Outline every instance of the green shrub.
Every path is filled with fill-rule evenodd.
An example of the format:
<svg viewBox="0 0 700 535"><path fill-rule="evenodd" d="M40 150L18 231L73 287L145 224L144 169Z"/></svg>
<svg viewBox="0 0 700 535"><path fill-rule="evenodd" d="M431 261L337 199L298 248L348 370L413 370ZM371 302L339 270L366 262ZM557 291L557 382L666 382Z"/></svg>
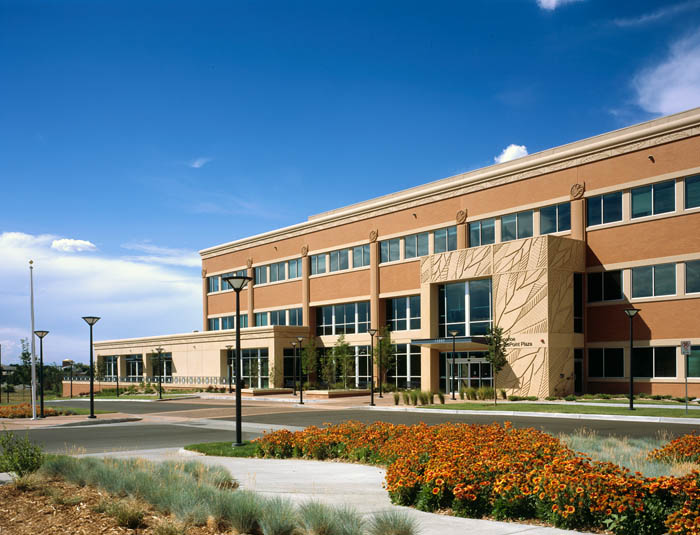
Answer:
<svg viewBox="0 0 700 535"><path fill-rule="evenodd" d="M264 503L259 524L263 535L295 535L297 527L299 523L298 514L294 505L289 499L278 497L274 497L269 499Z"/></svg>
<svg viewBox="0 0 700 535"><path fill-rule="evenodd" d="M460 386L459 393L460 400L465 400L465 388Z"/></svg>
<svg viewBox="0 0 700 535"><path fill-rule="evenodd" d="M338 535L364 535L365 531L365 523L362 517L358 514L356 510L348 506L342 506L334 510L336 527Z"/></svg>
<svg viewBox="0 0 700 535"><path fill-rule="evenodd" d="M145 512L141 505L133 500L123 500L110 504L107 508L106 513L114 518L120 526L130 529L137 529L143 526L143 521L145 514Z"/></svg>
<svg viewBox="0 0 700 535"><path fill-rule="evenodd" d="M464 389L464 391L465 397L469 400L476 400L477 398L477 390L473 387L468 387Z"/></svg>
<svg viewBox="0 0 700 535"><path fill-rule="evenodd" d="M501 399L505 400L507 396L506 390L504 389L500 389L500 395Z"/></svg>
<svg viewBox="0 0 700 535"><path fill-rule="evenodd" d="M18 477L14 479L13 483L16 488L21 491L31 491L41 487L44 483L44 480L35 473L30 473L25 475Z"/></svg>
<svg viewBox="0 0 700 535"><path fill-rule="evenodd" d="M417 406L418 404L419 394L417 390L411 390L410 392L410 396L412 405Z"/></svg>
<svg viewBox="0 0 700 535"><path fill-rule="evenodd" d="M264 507L263 500L260 496L250 491L240 490L233 493L221 493L217 496L219 505L218 517L222 519L236 531L240 533L257 533L259 530L259 522L263 514Z"/></svg>
<svg viewBox="0 0 700 535"><path fill-rule="evenodd" d="M564 397L564 400L567 401L571 402L572 401L576 401L576 396L572 394L571 394Z"/></svg>
<svg viewBox="0 0 700 535"><path fill-rule="evenodd" d="M427 393L429 400L429 404L435 404L435 396L436 394L434 392L430 391L431 392L427 392Z"/></svg>
<svg viewBox="0 0 700 535"><path fill-rule="evenodd" d="M401 394L403 402L405 405L409 405L411 400L411 396L409 392L404 390Z"/></svg>
<svg viewBox="0 0 700 535"><path fill-rule="evenodd" d="M530 401L537 401L540 399L536 396L527 396L526 395L525 400Z"/></svg>
<svg viewBox="0 0 700 535"><path fill-rule="evenodd" d="M336 535L338 532L337 519L333 509L329 506L316 501L312 501L301 505L299 509L300 523L307 535Z"/></svg>
<svg viewBox="0 0 700 535"><path fill-rule="evenodd" d="M420 391L419 394L420 404L424 406L429 404L431 399L430 392Z"/></svg>
<svg viewBox="0 0 700 535"><path fill-rule="evenodd" d="M445 394L441 391L437 393L440 404L445 404Z"/></svg>
<svg viewBox="0 0 700 535"><path fill-rule="evenodd" d="M477 391L477 398L480 400L490 400L494 398L494 389L491 387L487 387L483 386L485 387L480 387Z"/></svg>
<svg viewBox="0 0 700 535"><path fill-rule="evenodd" d="M374 514L370 519L368 523L368 535L417 535L419 531L416 521L409 516L405 511L395 509Z"/></svg>
<svg viewBox="0 0 700 535"><path fill-rule="evenodd" d="M12 432L8 432L0 436L0 472L9 472L13 478L18 478L37 471L41 466L44 460L44 455L41 447L30 441L27 435L21 438L17 437Z"/></svg>
<svg viewBox="0 0 700 535"><path fill-rule="evenodd" d="M400 396L399 392L394 392L393 395L394 405L398 406L401 398L401 394Z"/></svg>
<svg viewBox="0 0 700 535"><path fill-rule="evenodd" d="M159 524L154 528L154 535L186 535L187 529L186 525L168 519L164 519L166 520L161 520Z"/></svg>
<svg viewBox="0 0 700 535"><path fill-rule="evenodd" d="M508 395L508 400L512 402L520 401L525 398L521 397L523 396L514 395L510 395L509 397Z"/></svg>
<svg viewBox="0 0 700 535"><path fill-rule="evenodd" d="M555 401L559 399L559 397L557 396L546 396L544 399L547 401Z"/></svg>

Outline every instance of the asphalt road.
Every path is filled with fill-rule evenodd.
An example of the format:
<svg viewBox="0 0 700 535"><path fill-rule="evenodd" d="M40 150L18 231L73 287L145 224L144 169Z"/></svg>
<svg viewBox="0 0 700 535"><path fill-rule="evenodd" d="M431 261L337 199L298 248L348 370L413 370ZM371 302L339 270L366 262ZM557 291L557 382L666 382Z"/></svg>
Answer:
<svg viewBox="0 0 700 535"><path fill-rule="evenodd" d="M234 407L231 403L222 404L213 402L204 404L184 401L162 401L158 402L140 401L105 401L95 400L95 410L100 410L125 413L138 415L204 409L220 408L230 410ZM76 407L83 408L89 408L89 399L76 399L64 401L47 401L44 405L64 408ZM244 401L243 406L246 405Z"/></svg>

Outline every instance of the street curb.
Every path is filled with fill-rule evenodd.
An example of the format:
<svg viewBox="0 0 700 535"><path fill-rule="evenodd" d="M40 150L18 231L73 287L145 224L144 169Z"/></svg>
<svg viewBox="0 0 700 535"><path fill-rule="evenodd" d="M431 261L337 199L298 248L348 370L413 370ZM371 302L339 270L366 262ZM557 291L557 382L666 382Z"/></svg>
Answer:
<svg viewBox="0 0 700 535"><path fill-rule="evenodd" d="M197 395L193 395L191 396L186 396L174 398L161 399L129 399L128 397L114 398L103 399L103 398L96 397L94 401L105 402L122 402L126 401L133 402L139 402L150 403L157 402L174 401L190 399L198 399L201 397ZM74 398L70 399L62 399L50 400L50 403L67 403L75 401L89 401L89 398Z"/></svg>
<svg viewBox="0 0 700 535"><path fill-rule="evenodd" d="M648 423L667 423L684 424L700 426L700 419L692 418L632 416L595 414L557 413L530 412L514 411L493 411L442 409L438 409L394 407L376 407L357 407L373 411L411 412L415 413L463 415L485 415L518 417L519 416L546 418L584 420L619 421L645 422Z"/></svg>
<svg viewBox="0 0 700 535"><path fill-rule="evenodd" d="M139 417L129 417L125 418L105 419L87 419L83 421L70 422L48 426L45 428L68 427L72 427L110 424L132 422L140 421L143 419Z"/></svg>

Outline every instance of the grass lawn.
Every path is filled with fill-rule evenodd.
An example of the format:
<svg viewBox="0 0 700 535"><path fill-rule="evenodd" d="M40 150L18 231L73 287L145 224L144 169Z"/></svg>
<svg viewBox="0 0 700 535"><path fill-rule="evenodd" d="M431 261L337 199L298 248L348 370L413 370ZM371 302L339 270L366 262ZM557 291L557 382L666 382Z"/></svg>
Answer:
<svg viewBox="0 0 700 535"><path fill-rule="evenodd" d="M184 447L186 450L198 452L211 456L234 457L255 457L256 446L249 441L244 442L243 446L236 447L232 446L232 441L228 441L226 442L214 442L189 445Z"/></svg>
<svg viewBox="0 0 700 535"><path fill-rule="evenodd" d="M579 414L592 414L663 417L687 417L700 419L700 411L690 410L686 416L683 404L673 408L636 408L632 411L625 407L609 407L578 405L501 402L495 408L493 403L464 403L445 405L431 405L424 407L434 409L469 410L504 411L554 413Z"/></svg>

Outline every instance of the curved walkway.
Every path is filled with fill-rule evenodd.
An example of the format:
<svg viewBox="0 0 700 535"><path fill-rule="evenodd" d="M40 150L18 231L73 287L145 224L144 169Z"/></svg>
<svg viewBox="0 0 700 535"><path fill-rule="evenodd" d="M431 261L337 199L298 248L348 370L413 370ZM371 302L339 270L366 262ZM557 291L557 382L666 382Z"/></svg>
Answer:
<svg viewBox="0 0 700 535"><path fill-rule="evenodd" d="M107 455L115 457L141 457L153 461L176 460L195 460L211 465L223 466L237 479L242 488L252 490L268 496L284 496L298 503L315 500L334 505L348 504L365 514L397 507L391 504L387 493L383 487L385 470L377 467L357 464L292 459L288 460L273 459L208 457L194 454L175 448L132 451L97 455ZM422 535L463 535L467 534L500 535L540 535L573 534L577 532L523 524L467 519L418 511L414 509L401 507L418 520Z"/></svg>

